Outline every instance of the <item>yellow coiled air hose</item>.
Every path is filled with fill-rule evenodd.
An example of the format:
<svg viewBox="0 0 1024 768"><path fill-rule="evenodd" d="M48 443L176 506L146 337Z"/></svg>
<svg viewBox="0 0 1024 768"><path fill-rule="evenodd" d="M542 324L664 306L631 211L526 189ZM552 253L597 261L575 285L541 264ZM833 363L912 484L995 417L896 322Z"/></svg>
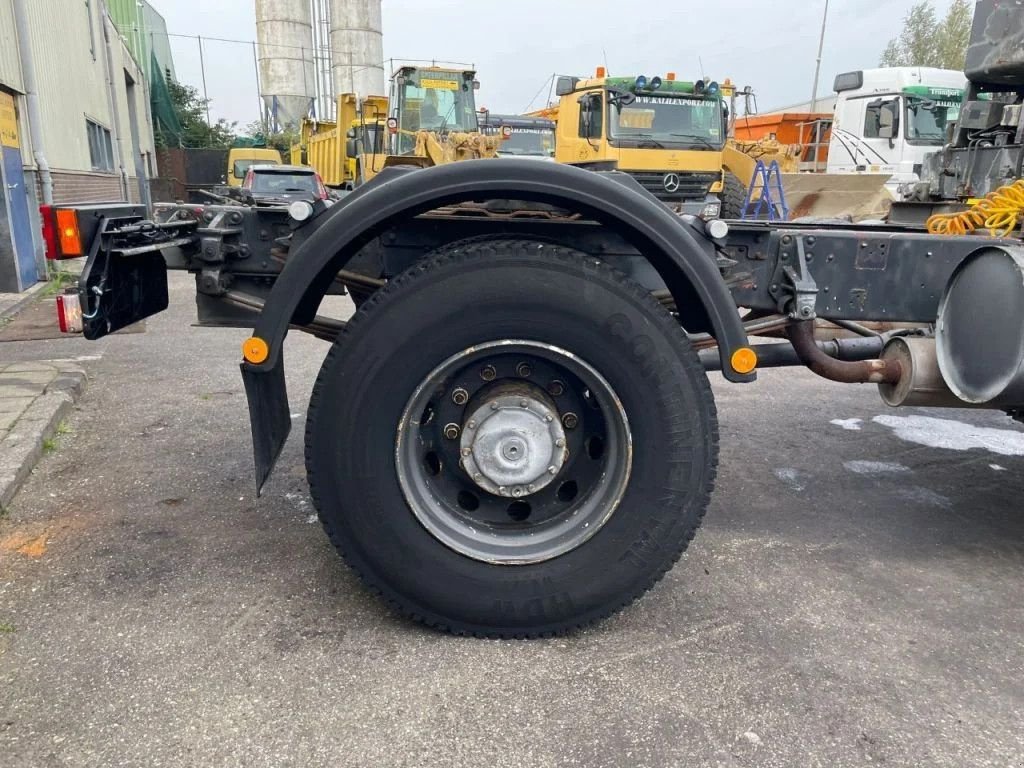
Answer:
<svg viewBox="0 0 1024 768"><path fill-rule="evenodd" d="M926 227L929 233L943 235L964 235L981 228L986 228L993 237L1007 237L1016 229L1019 218L1024 212L1024 179L1020 179L993 191L973 205L968 210L956 213L935 214L927 220Z"/></svg>

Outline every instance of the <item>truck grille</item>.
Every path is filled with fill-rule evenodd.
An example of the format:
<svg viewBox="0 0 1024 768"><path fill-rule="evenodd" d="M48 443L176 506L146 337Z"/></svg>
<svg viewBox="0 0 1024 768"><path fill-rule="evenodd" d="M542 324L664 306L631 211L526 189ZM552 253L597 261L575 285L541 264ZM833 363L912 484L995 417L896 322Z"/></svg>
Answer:
<svg viewBox="0 0 1024 768"><path fill-rule="evenodd" d="M631 176L635 179L648 191L661 200L669 202L684 200L702 199L706 196L711 185L722 178L720 174L711 172L648 171L650 172L630 172ZM679 188L671 193L665 189L665 179L667 174L676 174L679 179Z"/></svg>

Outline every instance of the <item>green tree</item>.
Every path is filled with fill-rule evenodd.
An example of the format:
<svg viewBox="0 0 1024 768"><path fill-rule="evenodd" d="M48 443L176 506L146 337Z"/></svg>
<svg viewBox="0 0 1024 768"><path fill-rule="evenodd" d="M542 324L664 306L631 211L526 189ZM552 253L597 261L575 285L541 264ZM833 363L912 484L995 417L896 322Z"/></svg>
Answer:
<svg viewBox="0 0 1024 768"><path fill-rule="evenodd" d="M954 0L944 18L938 19L932 0L922 0L912 7L904 19L903 28L899 36L889 41L880 59L880 66L928 66L962 71L971 28L972 12L969 0Z"/></svg>
<svg viewBox="0 0 1024 768"><path fill-rule="evenodd" d="M274 133L265 133L263 124L258 120L247 124L243 135L246 140L257 146L264 146L278 150L287 158L292 146L299 143L300 135L297 129L290 128Z"/></svg>
<svg viewBox="0 0 1024 768"><path fill-rule="evenodd" d="M220 119L211 125L206 119L208 101L200 96L196 88L192 86L168 80L167 87L172 105L181 127L181 135L174 137L158 135L158 142L164 145L181 146L192 148L223 148L230 147L236 136L236 123Z"/></svg>

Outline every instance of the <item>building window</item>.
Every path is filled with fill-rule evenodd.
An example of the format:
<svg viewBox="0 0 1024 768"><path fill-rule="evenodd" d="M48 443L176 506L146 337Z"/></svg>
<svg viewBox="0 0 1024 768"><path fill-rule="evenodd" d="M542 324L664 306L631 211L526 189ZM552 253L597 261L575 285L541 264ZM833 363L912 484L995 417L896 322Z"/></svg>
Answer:
<svg viewBox="0 0 1024 768"><path fill-rule="evenodd" d="M98 123L86 118L91 164L93 169L101 171L113 171L114 167L111 137L110 131Z"/></svg>

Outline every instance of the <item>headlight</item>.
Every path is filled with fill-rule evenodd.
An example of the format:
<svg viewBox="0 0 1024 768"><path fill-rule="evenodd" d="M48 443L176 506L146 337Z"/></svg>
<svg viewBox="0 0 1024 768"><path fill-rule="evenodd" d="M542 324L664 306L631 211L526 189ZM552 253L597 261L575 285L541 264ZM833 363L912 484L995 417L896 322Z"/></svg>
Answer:
<svg viewBox="0 0 1024 768"><path fill-rule="evenodd" d="M718 201L713 201L705 204L700 214L700 218L707 220L719 218L721 210L721 203Z"/></svg>

